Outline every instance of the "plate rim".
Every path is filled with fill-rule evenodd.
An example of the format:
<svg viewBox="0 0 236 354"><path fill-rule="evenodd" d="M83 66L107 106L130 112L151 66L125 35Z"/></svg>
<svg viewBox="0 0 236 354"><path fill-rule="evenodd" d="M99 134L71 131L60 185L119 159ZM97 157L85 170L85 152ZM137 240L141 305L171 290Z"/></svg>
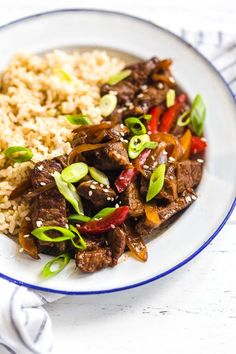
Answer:
<svg viewBox="0 0 236 354"><path fill-rule="evenodd" d="M68 291L39 286L27 283L10 277L0 272L0 278L7 280L20 286L26 287L30 289L57 294L70 295L94 295L110 293L132 289L152 282L170 274L188 263L207 247L212 240L216 237L225 225L236 206L236 197L235 197L227 213L214 232L196 251L179 263L165 271L143 281L121 287L114 288L110 289L89 291ZM222 75L211 62L211 61L184 39L171 31L149 20L133 15L117 11L106 10L93 8L61 8L37 13L8 22L0 26L0 31L19 23L39 17L41 17L58 13L69 12L86 12L107 14L114 15L118 15L135 20L139 22L145 23L171 35L187 46L193 50L196 55L205 61L208 67L216 73L236 104L236 97L228 84Z"/></svg>

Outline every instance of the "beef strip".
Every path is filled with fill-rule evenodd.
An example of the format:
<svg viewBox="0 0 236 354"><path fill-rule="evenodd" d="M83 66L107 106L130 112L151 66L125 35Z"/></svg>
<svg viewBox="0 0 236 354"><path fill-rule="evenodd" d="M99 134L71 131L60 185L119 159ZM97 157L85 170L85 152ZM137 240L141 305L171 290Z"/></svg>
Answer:
<svg viewBox="0 0 236 354"><path fill-rule="evenodd" d="M127 152L127 150L122 142L113 142L115 143L110 143L103 148L98 149L90 152L86 152L84 155L91 163L94 166L102 170L114 170L121 169L130 164Z"/></svg>
<svg viewBox="0 0 236 354"><path fill-rule="evenodd" d="M114 229L109 231L108 236L108 244L111 250L112 255L113 265L116 265L118 260L123 253L124 253L126 245L126 233L124 228L123 225L118 226Z"/></svg>
<svg viewBox="0 0 236 354"><path fill-rule="evenodd" d="M155 229L160 228L164 228L170 221L173 216L186 208L197 198L196 195L193 190L189 190L191 191L184 191L180 197L179 197L174 201L170 203L166 206L158 208L158 214L160 219L160 223L156 224L152 223L145 218L141 219L136 226L136 230L139 234L143 236L147 236Z"/></svg>
<svg viewBox="0 0 236 354"><path fill-rule="evenodd" d="M111 187L107 186L102 186L102 185L91 180L80 183L77 188L78 194L82 197L88 200L97 208L103 208L112 204L114 201L116 197L116 193L115 192Z"/></svg>
<svg viewBox="0 0 236 354"><path fill-rule="evenodd" d="M57 188L53 188L39 195L35 199L34 204L32 209L31 218L33 227L35 228L43 226L56 226L65 227L67 226L66 209L66 202L63 196L59 192ZM55 171L61 172L62 168L61 164L57 160L51 159L53 160L45 160L41 162L37 163L32 171L31 177L33 189L37 189L42 186L54 182L54 179L52 175ZM64 251L66 246L65 242L56 243L50 243L37 240L37 242L41 252L45 251L49 248L52 248L52 252L54 255L58 251L59 253ZM58 234L56 232L52 233L51 231L50 236L53 237Z"/></svg>
<svg viewBox="0 0 236 354"><path fill-rule="evenodd" d="M129 215L133 217L139 217L144 215L144 203L140 195L137 183L138 182L134 181L130 183L130 184L126 189L125 191L120 194L122 205L126 205L129 206Z"/></svg>
<svg viewBox="0 0 236 354"><path fill-rule="evenodd" d="M107 267L112 265L112 256L111 251L108 246L103 248L101 247L96 249L90 250L86 250L81 252L77 252L75 256L75 259L77 267L84 272L91 273Z"/></svg>
<svg viewBox="0 0 236 354"><path fill-rule="evenodd" d="M197 161L187 160L186 160L177 164L177 181L178 193L182 193L185 190L196 187L200 182L202 175L202 164Z"/></svg>

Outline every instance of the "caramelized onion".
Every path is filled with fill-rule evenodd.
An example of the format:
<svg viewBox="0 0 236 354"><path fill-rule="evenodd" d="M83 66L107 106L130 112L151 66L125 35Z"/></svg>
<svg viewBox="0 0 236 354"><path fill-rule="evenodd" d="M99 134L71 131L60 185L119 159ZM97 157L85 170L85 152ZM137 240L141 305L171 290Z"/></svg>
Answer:
<svg viewBox="0 0 236 354"><path fill-rule="evenodd" d="M144 207L147 220L155 225L160 224L160 218L159 218L157 205L154 203L147 203L149 204L145 204Z"/></svg>
<svg viewBox="0 0 236 354"><path fill-rule="evenodd" d="M162 132L157 132L159 133L153 134L151 135L151 139L152 141L156 141L160 143L162 142L166 143L167 147L169 145L173 146L173 150L171 154L171 158L172 157L176 160L180 160L183 154L183 151L181 145L180 145L178 140L174 135Z"/></svg>
<svg viewBox="0 0 236 354"><path fill-rule="evenodd" d="M27 221L24 221L21 226L18 237L20 246L24 249L25 252L35 259L40 259L39 254L38 256L38 251L36 243L36 239L30 234L32 230L32 227L31 222Z"/></svg>
<svg viewBox="0 0 236 354"><path fill-rule="evenodd" d="M29 191L25 196L27 199L31 199L55 187L56 186L55 182L52 182L48 183L44 186L39 187L33 191Z"/></svg>
<svg viewBox="0 0 236 354"><path fill-rule="evenodd" d="M27 190L31 188L32 184L31 185L31 181L32 180L28 179L24 181L17 186L11 193L9 197L10 200L12 200L18 197L23 195Z"/></svg>
<svg viewBox="0 0 236 354"><path fill-rule="evenodd" d="M95 150L101 148L102 148L108 145L108 143L101 143L97 144L83 144L78 146L74 148L73 148L68 157L69 164L71 164L75 162L75 157L83 152ZM108 142L111 143L111 142L112 141Z"/></svg>
<svg viewBox="0 0 236 354"><path fill-rule="evenodd" d="M148 255L148 253L147 248L141 236L137 235L139 234L134 234L130 232L129 231L126 235L126 237L127 245L132 254L139 260L143 261L143 262L147 261Z"/></svg>
<svg viewBox="0 0 236 354"><path fill-rule="evenodd" d="M154 73L152 75L152 80L156 82L162 82L168 85L169 87L174 88L176 86L175 82L170 80L170 77L162 74L158 74Z"/></svg>

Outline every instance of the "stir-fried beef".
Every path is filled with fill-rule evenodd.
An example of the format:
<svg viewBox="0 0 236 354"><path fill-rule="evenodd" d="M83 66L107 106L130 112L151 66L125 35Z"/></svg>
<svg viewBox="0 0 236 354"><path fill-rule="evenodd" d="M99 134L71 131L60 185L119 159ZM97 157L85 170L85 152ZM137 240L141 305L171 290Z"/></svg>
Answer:
<svg viewBox="0 0 236 354"><path fill-rule="evenodd" d="M103 247L105 248L98 248L90 251L84 250L86 251L79 252L75 255L75 259L77 267L81 270L85 272L90 273L94 272L112 265L112 257L110 249L107 247Z"/></svg>
<svg viewBox="0 0 236 354"><path fill-rule="evenodd" d="M129 215L133 217L139 217L143 215L144 213L144 204L139 192L139 191L136 180L130 183L130 184L126 189L125 191L121 193L121 200L123 205L128 205L129 207Z"/></svg>
<svg viewBox="0 0 236 354"><path fill-rule="evenodd" d="M185 190L196 187L199 183L201 179L202 175L202 164L197 161L186 160L181 162L177 164L177 181L178 193L182 193Z"/></svg>
<svg viewBox="0 0 236 354"><path fill-rule="evenodd" d="M99 169L104 170L115 170L120 169L129 165L130 164L127 152L127 148L125 147L124 143L120 142L115 142L109 144L103 148L98 149L90 152L87 152L85 155L92 164Z"/></svg>
<svg viewBox="0 0 236 354"><path fill-rule="evenodd" d="M179 197L174 201L168 204L167 206L158 208L158 214L160 219L160 223L156 224L152 223L145 218L141 219L136 226L136 229L139 234L143 236L147 236L155 229L159 228L160 226L164 227L168 221L169 222L172 217L186 208L197 198L196 195L193 190L190 191L186 191Z"/></svg>
<svg viewBox="0 0 236 354"><path fill-rule="evenodd" d="M117 262L121 255L124 253L126 245L126 232L123 226L122 225L120 226L118 228L118 226L114 229L110 230L108 234L108 244L111 250L112 255L113 265L117 264Z"/></svg>
<svg viewBox="0 0 236 354"><path fill-rule="evenodd" d="M44 226L54 226L67 227L66 206L66 202L64 198L56 188L53 188L37 196L34 201L34 205L32 210L31 217L33 228ZM54 180L52 174L56 171L61 173L62 167L60 163L52 159L53 160L45 160L36 164L34 169L33 169L31 177L33 189L35 189L53 182ZM55 248L61 252L65 251L65 243L63 242L55 244L46 243L38 240L38 244L41 251L44 251L44 247L48 247ZM56 234L49 234L52 238Z"/></svg>
<svg viewBox="0 0 236 354"><path fill-rule="evenodd" d="M82 197L88 200L97 208L103 208L112 204L116 198L116 194L114 190L109 186L105 186L91 180L88 181L80 183L78 187L77 188L78 194Z"/></svg>

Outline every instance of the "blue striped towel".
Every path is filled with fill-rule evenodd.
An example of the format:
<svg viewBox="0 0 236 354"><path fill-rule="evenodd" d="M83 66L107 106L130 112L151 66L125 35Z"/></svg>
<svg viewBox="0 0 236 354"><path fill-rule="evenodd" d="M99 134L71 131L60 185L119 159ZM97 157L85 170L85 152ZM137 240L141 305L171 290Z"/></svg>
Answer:
<svg viewBox="0 0 236 354"><path fill-rule="evenodd" d="M1 298L0 305L0 354L27 354L31 353L40 354L47 354L52 351L53 343L53 337L50 317L43 307L46 303L54 301L61 297L61 295L35 292L31 291L2 279L0 279ZM222 75L235 97L236 97L236 38L222 33L191 32L184 30L180 30L177 34L190 43L206 56L215 66Z"/></svg>

